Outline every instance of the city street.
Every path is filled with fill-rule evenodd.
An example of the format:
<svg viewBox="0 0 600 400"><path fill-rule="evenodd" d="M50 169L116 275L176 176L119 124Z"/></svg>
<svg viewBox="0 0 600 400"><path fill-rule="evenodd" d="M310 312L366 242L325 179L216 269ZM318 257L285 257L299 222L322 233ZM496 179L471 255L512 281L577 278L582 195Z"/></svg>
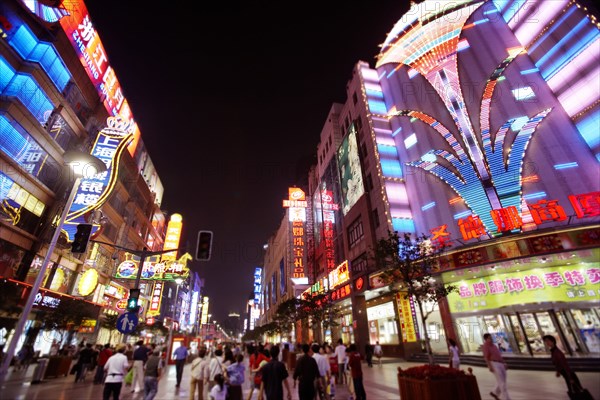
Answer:
<svg viewBox="0 0 600 400"><path fill-rule="evenodd" d="M101 386L91 384L92 377L88 375L87 382L74 384L72 375L66 378L49 379L40 384L31 385L28 379L23 379L23 374L13 372L0 392L0 400L37 400L102 399ZM538 399L555 400L568 399L563 379L555 378L554 373L546 371L509 371L508 379L510 396L514 400L534 400ZM421 364L387 361L383 365L370 368L363 364L364 379L367 396L370 400L390 400L399 398L396 374L397 367L407 368ZM172 365L166 376L161 379L156 400L166 400L187 399L189 395L189 364L185 369L182 383L180 389L175 389L175 369ZM483 400L493 399L489 394L495 382L492 374L486 369L479 367L473 367L473 371L477 378ZM596 373L577 373L582 383L596 399L600 399L600 372ZM133 400L144 399L141 393L133 394L129 385L122 390L121 400ZM348 400L349 395L346 387L337 386L336 399ZM250 386L247 382L244 386L244 400L248 395ZM34 369L32 365L26 375L30 377ZM297 394L294 390L293 399L298 399ZM256 400L256 393L252 396Z"/></svg>

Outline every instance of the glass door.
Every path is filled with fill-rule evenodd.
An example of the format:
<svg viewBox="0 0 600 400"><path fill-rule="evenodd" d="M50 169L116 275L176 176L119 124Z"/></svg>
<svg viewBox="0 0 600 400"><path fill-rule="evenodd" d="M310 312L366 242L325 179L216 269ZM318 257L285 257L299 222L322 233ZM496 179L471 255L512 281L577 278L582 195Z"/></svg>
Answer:
<svg viewBox="0 0 600 400"><path fill-rule="evenodd" d="M525 330L525 334L529 342L531 349L534 354L541 354L546 352L545 345L544 345L540 334L540 330L537 323L536 319L533 313L521 313L520 315L523 326Z"/></svg>
<svg viewBox="0 0 600 400"><path fill-rule="evenodd" d="M528 350L526 342L526 338L519 322L517 315L511 314L510 313L509 318L515 339L517 345L520 353L524 354L528 353Z"/></svg>
<svg viewBox="0 0 600 400"><path fill-rule="evenodd" d="M567 310L563 311L556 311L556 316L563 334L572 350L579 353L583 353L584 351L577 337L574 332L573 328L570 324L566 314Z"/></svg>
<svg viewBox="0 0 600 400"><path fill-rule="evenodd" d="M536 312L535 315L538 322L539 327L541 336L548 335L552 335L556 339L558 347L564 352L568 354L568 349L562 341L561 336L549 313L550 312ZM550 351L545 349L544 349L544 351Z"/></svg>

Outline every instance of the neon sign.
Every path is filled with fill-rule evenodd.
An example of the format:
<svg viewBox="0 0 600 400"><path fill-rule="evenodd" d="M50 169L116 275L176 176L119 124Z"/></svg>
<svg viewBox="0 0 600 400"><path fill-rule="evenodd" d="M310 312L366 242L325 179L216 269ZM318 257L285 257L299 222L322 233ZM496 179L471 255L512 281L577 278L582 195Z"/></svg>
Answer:
<svg viewBox="0 0 600 400"><path fill-rule="evenodd" d="M189 276L189 269L187 266L187 262L193 259L190 254L186 253L177 260L158 261L157 256L147 258L144 264L141 276L141 280L150 280L173 281L179 278L184 279ZM136 279L139 263L139 257L132 255L128 253L125 260L118 267L114 278L125 279Z"/></svg>
<svg viewBox="0 0 600 400"><path fill-rule="evenodd" d="M106 163L107 171L88 178L82 179L80 185L66 219L64 226L64 230L67 234L70 241L73 240L77 224L86 223L84 215L100 207L109 197L117 181L119 159L132 136L129 132L131 127L129 123L117 117L108 117L107 126L98 135L92 149L91 154ZM92 236L100 227L94 226Z"/></svg>
<svg viewBox="0 0 600 400"><path fill-rule="evenodd" d="M260 303L261 287L262 268L258 267L255 268L254 277L254 304L258 304Z"/></svg>
<svg viewBox="0 0 600 400"><path fill-rule="evenodd" d="M140 134L139 130L133 119L132 113L113 68L109 65L107 55L98 34L93 25L83 0L71 0L62 2L61 7L65 9L68 15L63 16L59 21L62 27L79 57L80 61L103 102L105 109L113 116L120 116L129 122L132 126L133 140L129 147L129 152L133 156Z"/></svg>
<svg viewBox="0 0 600 400"><path fill-rule="evenodd" d="M297 284L308 284L308 278L305 271L305 234L306 208L308 205L304 191L298 188L289 188L289 199L283 201L283 208L289 208L290 231L292 240L291 247L291 258L293 266L292 281Z"/></svg>
<svg viewBox="0 0 600 400"><path fill-rule="evenodd" d="M334 234L335 213L334 211L339 209L338 205L333 202L333 191L321 190L321 202L323 217L323 235L325 243L325 251L326 271L332 271L335 267L335 257Z"/></svg>
<svg viewBox="0 0 600 400"><path fill-rule="evenodd" d="M167 226L167 230L164 244L163 249L165 250L174 249L178 249L182 228L182 216L179 214L173 214L170 218L169 222ZM173 251L162 255L162 260L175 260L177 256L177 251Z"/></svg>
<svg viewBox="0 0 600 400"><path fill-rule="evenodd" d="M151 316L160 314L160 309L162 294L164 287L164 282L155 282L152 291L149 309L147 315Z"/></svg>
<svg viewBox="0 0 600 400"><path fill-rule="evenodd" d="M346 282L350 280L350 277L348 265L348 261L347 260L342 263L334 270L329 273L329 278L328 280L329 284L329 288L333 289Z"/></svg>

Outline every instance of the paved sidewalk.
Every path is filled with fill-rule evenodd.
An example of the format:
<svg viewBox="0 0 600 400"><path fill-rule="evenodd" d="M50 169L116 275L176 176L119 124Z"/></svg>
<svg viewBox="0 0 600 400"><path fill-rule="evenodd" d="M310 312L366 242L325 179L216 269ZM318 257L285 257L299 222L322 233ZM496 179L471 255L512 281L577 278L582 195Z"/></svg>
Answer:
<svg viewBox="0 0 600 400"><path fill-rule="evenodd" d="M92 376L88 375L87 382L75 384L73 376L50 379L35 385L29 383L35 365L31 365L26 375L20 372L10 373L7 381L0 389L0 400L41 400L102 399L102 385L92 385ZM508 387L512 400L568 400L563 378L556 378L553 372L540 371L508 370ZM397 367L407 368L423 364L394 361L388 358L381 366L377 365L370 369L363 363L364 379L368 400L398 400ZM185 368L181 388L175 389L175 370L172 365L167 374L160 380L158 393L154 400L181 400L189 398L189 382L190 368L188 364ZM495 385L494 375L482 367L472 367L477 378L483 400L491 400L489 393ZM589 390L596 400L600 400L600 372L595 373L577 373L583 385ZM141 400L144 396L140 393L132 394L129 385L122 390L121 400ZM337 386L336 400L347 400L349 396L346 386ZM248 399L250 386L248 380L244 386L244 400ZM293 399L298 400L297 391L293 390ZM258 396L254 391L253 400ZM290 378L290 388L292 383Z"/></svg>

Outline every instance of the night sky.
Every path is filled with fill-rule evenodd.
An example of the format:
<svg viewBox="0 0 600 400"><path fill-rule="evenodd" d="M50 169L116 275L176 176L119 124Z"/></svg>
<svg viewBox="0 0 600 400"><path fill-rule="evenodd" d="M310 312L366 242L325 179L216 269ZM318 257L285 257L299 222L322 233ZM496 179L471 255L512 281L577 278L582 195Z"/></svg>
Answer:
<svg viewBox="0 0 600 400"><path fill-rule="evenodd" d="M192 266L205 280L205 294L211 298L211 313L220 321L231 311L242 312L251 293L253 268L263 262L263 245L278 227L284 212L281 206L289 186L303 185L310 165L316 161L316 148L322 127L332 102L345 102L345 87L357 60L367 61L373 67L379 47L395 23L408 8L408 0L361 2L357 5L343 1L303 2L249 2L242 6L227 2L213 2L208 10L198 3L185 1L150 2L127 0L86 0L87 7L140 128L143 139L165 188L162 208L169 213L180 212L184 219L183 242L193 254L198 229L214 230L213 256L210 262L194 262Z"/></svg>

